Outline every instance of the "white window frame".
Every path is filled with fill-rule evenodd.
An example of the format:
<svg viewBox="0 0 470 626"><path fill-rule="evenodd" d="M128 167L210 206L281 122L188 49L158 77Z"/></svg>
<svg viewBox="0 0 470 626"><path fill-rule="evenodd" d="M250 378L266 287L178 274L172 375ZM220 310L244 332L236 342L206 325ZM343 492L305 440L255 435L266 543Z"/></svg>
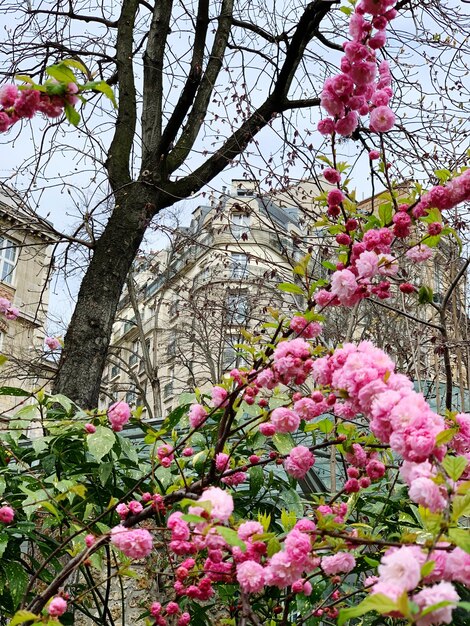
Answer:
<svg viewBox="0 0 470 626"><path fill-rule="evenodd" d="M231 277L237 279L242 279L247 278L248 274L248 258L246 254L238 253L231 253Z"/></svg>
<svg viewBox="0 0 470 626"><path fill-rule="evenodd" d="M250 216L246 213L239 212L235 212L231 214L230 225L231 223L231 231L234 238L238 240L241 239L243 234L248 234L250 229L250 223L251 221Z"/></svg>
<svg viewBox="0 0 470 626"><path fill-rule="evenodd" d="M242 325L246 323L248 319L248 307L249 309L248 297L246 293L229 293L226 299L227 321L229 324L236 325Z"/></svg>
<svg viewBox="0 0 470 626"><path fill-rule="evenodd" d="M9 285L14 285L16 270L19 255L17 245L11 240L0 236L0 281ZM10 271L4 275L6 267L11 267ZM11 260L6 257L11 254L14 256Z"/></svg>

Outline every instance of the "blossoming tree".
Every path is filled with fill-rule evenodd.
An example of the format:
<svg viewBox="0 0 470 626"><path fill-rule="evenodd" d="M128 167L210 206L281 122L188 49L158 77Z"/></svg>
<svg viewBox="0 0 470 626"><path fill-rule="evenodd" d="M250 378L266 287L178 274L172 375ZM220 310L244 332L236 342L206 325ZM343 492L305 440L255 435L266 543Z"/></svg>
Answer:
<svg viewBox="0 0 470 626"><path fill-rule="evenodd" d="M162 581L153 597L143 599L143 619L158 626L212 623L289 625L384 623L424 626L468 623L470 572L470 541L465 522L470 513L470 416L447 404L445 415L437 414L386 354L368 341L326 347L322 341L323 322L335 306L349 308L368 297L385 300L398 291L414 299L419 295L405 272L408 263L427 263L442 239L456 235L447 224L446 211L470 199L470 170L463 167L427 191L413 190L399 197L387 175L388 200L369 215L359 212L336 154L337 138L354 133L359 123L367 124L376 146L368 155L387 171L388 158L382 138L395 124L390 67L377 53L385 46L387 29L397 15L394 0L361 0L351 13L340 73L326 80L320 99L327 116L319 124L319 131L332 140L325 177L335 187L321 198L326 212L323 225L337 245L331 247L329 279L312 277L309 254L293 269L298 281L279 285L281 290L306 295L307 308L288 320L276 315L265 323L269 335L247 335L244 349L249 366L232 370L206 394L199 392L168 416L158 431L139 419L123 401L112 404L107 412L83 411L65 396L40 393L17 411L2 434L0 489L1 607L11 626L22 623L41 624L72 623L78 611L100 625L115 623L109 602L112 577L132 576L133 561L151 561L150 571ZM4 88L1 97L3 126L14 124L19 116L74 106L76 94L96 86L71 87L59 82L59 87L27 85L19 92L13 87ZM330 449L340 462L336 492L312 490L305 483L318 458ZM129 421L144 430L147 449L140 451L121 434ZM448 387L452 385L450 347L444 346ZM32 426L41 433L29 445L24 433ZM458 282L452 281L443 300L448 300ZM2 390L22 398L22 390Z"/></svg>

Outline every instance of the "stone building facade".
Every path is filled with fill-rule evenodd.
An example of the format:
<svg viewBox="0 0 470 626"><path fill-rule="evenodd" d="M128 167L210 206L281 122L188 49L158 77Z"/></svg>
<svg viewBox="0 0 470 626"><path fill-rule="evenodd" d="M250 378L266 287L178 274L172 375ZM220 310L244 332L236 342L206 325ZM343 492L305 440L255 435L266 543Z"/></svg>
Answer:
<svg viewBox="0 0 470 626"><path fill-rule="evenodd" d="M51 247L55 240L46 222L39 219L24 203L21 196L6 186L0 185L0 296L8 299L19 311L18 319L8 321L2 316L0 323L0 353L8 359L0 370L0 384L33 390L45 385L53 370L50 363L44 359L44 340L48 301L48 288L50 273ZM14 404L12 398L0 395L0 412L10 409Z"/></svg>

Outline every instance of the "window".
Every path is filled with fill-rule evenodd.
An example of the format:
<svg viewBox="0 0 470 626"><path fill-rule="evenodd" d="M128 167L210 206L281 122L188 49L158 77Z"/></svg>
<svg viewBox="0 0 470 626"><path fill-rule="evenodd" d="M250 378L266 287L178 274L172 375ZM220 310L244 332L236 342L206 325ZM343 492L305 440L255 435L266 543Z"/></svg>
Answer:
<svg viewBox="0 0 470 626"><path fill-rule="evenodd" d="M226 301L227 321L230 324L243 324L247 321L248 307L247 294L229 294Z"/></svg>
<svg viewBox="0 0 470 626"><path fill-rule="evenodd" d="M13 284L14 271L17 259L17 249L12 241L0 237L0 281L10 284Z"/></svg>
<svg viewBox="0 0 470 626"><path fill-rule="evenodd" d="M116 378L119 374L119 366L117 365L112 365L110 369L110 379Z"/></svg>
<svg viewBox="0 0 470 626"><path fill-rule="evenodd" d="M129 357L129 366L133 366L134 365L138 362L139 358L140 348L140 344L139 340L137 340L132 343L130 356Z"/></svg>
<svg viewBox="0 0 470 626"><path fill-rule="evenodd" d="M228 335L225 342L223 354L222 365L224 370L230 370L236 367L245 366L248 364L241 351L234 346L243 342L242 336Z"/></svg>
<svg viewBox="0 0 470 626"><path fill-rule="evenodd" d="M178 300L173 300L175 301L172 301L169 307L169 317L172 318L176 316L178 312L178 307L179 305Z"/></svg>
<svg viewBox="0 0 470 626"><path fill-rule="evenodd" d="M125 399L126 403L130 405L135 405L136 401L136 395L135 391L128 391L126 394Z"/></svg>
<svg viewBox="0 0 470 626"><path fill-rule="evenodd" d="M172 357L176 355L176 345L177 343L176 332L172 331L169 338L168 345L168 356Z"/></svg>
<svg viewBox="0 0 470 626"><path fill-rule="evenodd" d="M134 317L133 319L125 321L123 327L123 334L125 334L131 330L135 325L136 324L135 319Z"/></svg>
<svg viewBox="0 0 470 626"><path fill-rule="evenodd" d="M173 396L174 388L174 369L170 369L168 373L168 375L169 381L164 385L163 392L163 396L165 400L172 396Z"/></svg>
<svg viewBox="0 0 470 626"><path fill-rule="evenodd" d="M231 277L237 279L246 278L248 274L247 255L243 254L233 253L231 255Z"/></svg>
<svg viewBox="0 0 470 626"><path fill-rule="evenodd" d="M250 216L244 213L233 213L231 216L231 231L234 238L238 240L242 238L242 236L248 234L250 226Z"/></svg>

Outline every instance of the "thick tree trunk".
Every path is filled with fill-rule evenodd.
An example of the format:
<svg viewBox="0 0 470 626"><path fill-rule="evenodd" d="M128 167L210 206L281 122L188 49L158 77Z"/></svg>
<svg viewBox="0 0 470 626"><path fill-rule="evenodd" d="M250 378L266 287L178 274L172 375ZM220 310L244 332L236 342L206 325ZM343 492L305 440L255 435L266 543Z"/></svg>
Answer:
<svg viewBox="0 0 470 626"><path fill-rule="evenodd" d="M98 241L91 261L81 285L75 310L65 338L63 350L53 388L54 392L65 394L83 408L92 408L97 406L101 379L106 360L115 315L125 281L150 220L156 212L157 195L154 189L140 183L131 183L115 194L115 207L102 235Z"/></svg>

